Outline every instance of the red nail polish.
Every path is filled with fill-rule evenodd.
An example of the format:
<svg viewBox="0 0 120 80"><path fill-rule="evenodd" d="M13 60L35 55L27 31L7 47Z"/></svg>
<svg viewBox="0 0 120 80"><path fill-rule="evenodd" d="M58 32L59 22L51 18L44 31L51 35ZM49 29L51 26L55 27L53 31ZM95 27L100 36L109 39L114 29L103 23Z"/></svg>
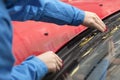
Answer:
<svg viewBox="0 0 120 80"><path fill-rule="evenodd" d="M107 26L104 32L107 32L108 31L108 27Z"/></svg>
<svg viewBox="0 0 120 80"><path fill-rule="evenodd" d="M64 61L62 61L62 64L64 64Z"/></svg>
<svg viewBox="0 0 120 80"><path fill-rule="evenodd" d="M62 63L61 70L64 66L64 61L62 61Z"/></svg>
<svg viewBox="0 0 120 80"><path fill-rule="evenodd" d="M65 67L64 66L64 64L63 64L61 68Z"/></svg>

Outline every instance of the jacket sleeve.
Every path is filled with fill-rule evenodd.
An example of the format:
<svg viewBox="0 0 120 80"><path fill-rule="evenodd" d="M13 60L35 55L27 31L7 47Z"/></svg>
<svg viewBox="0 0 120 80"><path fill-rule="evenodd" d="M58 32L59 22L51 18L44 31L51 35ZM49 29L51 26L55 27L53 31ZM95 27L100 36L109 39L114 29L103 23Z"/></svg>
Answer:
<svg viewBox="0 0 120 80"><path fill-rule="evenodd" d="M53 1L49 0L18 0L18 2L12 7L8 9L9 11L10 17L11 15L12 20L17 20L21 21L30 20L40 21L54 23L61 25L68 24L68 25L72 25L76 26L82 23L84 19L85 14L84 11L81 10L70 5L60 1L61 0L51 0Z"/></svg>
<svg viewBox="0 0 120 80"><path fill-rule="evenodd" d="M40 80L45 76L48 71L47 66L40 60L34 56L32 56L27 59L21 64L17 66L13 67L13 69L11 75L11 80Z"/></svg>
<svg viewBox="0 0 120 80"><path fill-rule="evenodd" d="M30 57L25 61L21 64L17 66L13 67L14 65L14 57L12 53L12 26L10 20L11 22L11 20L7 11L4 5L6 5L3 2L3 0L0 0L0 80L40 80L48 71L47 67L42 61L37 58L33 56Z"/></svg>

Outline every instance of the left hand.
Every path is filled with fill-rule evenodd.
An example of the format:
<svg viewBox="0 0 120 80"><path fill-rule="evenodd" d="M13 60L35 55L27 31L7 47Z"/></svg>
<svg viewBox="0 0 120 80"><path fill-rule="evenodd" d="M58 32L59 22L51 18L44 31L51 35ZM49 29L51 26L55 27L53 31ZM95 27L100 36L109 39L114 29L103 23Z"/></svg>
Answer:
<svg viewBox="0 0 120 80"><path fill-rule="evenodd" d="M42 54L37 56L37 58L38 58L44 62L48 68L49 72L54 72L54 73L60 70L62 67L63 66L62 59L55 54L55 53L51 51L48 51Z"/></svg>

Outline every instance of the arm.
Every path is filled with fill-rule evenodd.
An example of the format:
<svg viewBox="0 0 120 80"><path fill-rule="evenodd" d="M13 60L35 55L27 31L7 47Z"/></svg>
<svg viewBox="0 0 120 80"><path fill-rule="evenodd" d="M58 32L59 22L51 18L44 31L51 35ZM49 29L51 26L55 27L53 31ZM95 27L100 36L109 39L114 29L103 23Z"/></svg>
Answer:
<svg viewBox="0 0 120 80"><path fill-rule="evenodd" d="M54 73L62 68L63 64L61 59L53 52L52 51L48 51L44 53L40 55L39 55L36 57L32 56L30 57L20 65L14 67L12 73L12 80L27 80L25 79L32 80L40 80L44 77L47 72L54 72Z"/></svg>
<svg viewBox="0 0 120 80"><path fill-rule="evenodd" d="M42 61L35 57L31 57L29 58L20 65L13 67L14 63L14 58L12 54L12 28L9 16L7 13L7 10L6 10L4 5L2 1L3 0L0 0L0 80L39 80L48 72L48 68L46 66Z"/></svg>
<svg viewBox="0 0 120 80"><path fill-rule="evenodd" d="M25 61L21 64L17 66L13 67L11 74L11 80L41 80L45 75L48 71L48 69L44 62L34 56L32 56L27 59L25 60L27 61Z"/></svg>
<svg viewBox="0 0 120 80"><path fill-rule="evenodd" d="M61 25L67 24L70 25L78 25L82 23L84 18L85 13L84 12L84 11L78 9L68 4L64 3L59 0L51 0L53 1L49 0L28 0L30 1L26 0L19 0L13 7L9 9L9 13L12 19L13 20L17 20L21 21L30 20L42 21L46 22L55 23Z"/></svg>
<svg viewBox="0 0 120 80"><path fill-rule="evenodd" d="M51 0L53 1L49 0L17 0L19 1L15 4L16 5L8 9L9 11L10 17L11 15L12 20L17 20L21 21L30 20L40 21L54 23L61 25L66 25L64 24L77 26L81 24L86 26L88 27L92 27L97 29L101 31L102 32L104 32L106 29L105 25L101 19L94 13L86 11L83 11L68 4L66 4L62 2L59 0Z"/></svg>

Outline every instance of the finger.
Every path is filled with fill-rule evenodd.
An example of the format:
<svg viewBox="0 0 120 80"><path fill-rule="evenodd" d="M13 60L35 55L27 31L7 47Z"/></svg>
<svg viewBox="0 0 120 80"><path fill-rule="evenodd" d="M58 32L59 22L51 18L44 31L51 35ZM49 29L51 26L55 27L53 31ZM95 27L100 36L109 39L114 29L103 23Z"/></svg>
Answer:
<svg viewBox="0 0 120 80"><path fill-rule="evenodd" d="M55 72L59 71L60 69L59 63L57 59L56 58L54 65L55 63Z"/></svg>
<svg viewBox="0 0 120 80"><path fill-rule="evenodd" d="M102 32L104 32L104 29L100 26L102 25L100 25L96 22L94 22L93 26L95 27Z"/></svg>
<svg viewBox="0 0 120 80"><path fill-rule="evenodd" d="M104 27L96 17L95 20L95 21L100 27L101 28L105 31L105 28Z"/></svg>
<svg viewBox="0 0 120 80"><path fill-rule="evenodd" d="M100 21L98 21L104 29L105 31L106 27L106 26L102 20L96 15L96 18Z"/></svg>
<svg viewBox="0 0 120 80"><path fill-rule="evenodd" d="M63 65L63 63L58 60L58 58L56 58L56 62L59 66L61 69Z"/></svg>
<svg viewBox="0 0 120 80"><path fill-rule="evenodd" d="M60 67L57 63L56 65L56 72L59 71L60 71Z"/></svg>
<svg viewBox="0 0 120 80"><path fill-rule="evenodd" d="M100 21L103 25L104 26L105 26L104 22L100 19L100 16L99 18L96 14L96 16Z"/></svg>
<svg viewBox="0 0 120 80"><path fill-rule="evenodd" d="M58 55L54 54L59 61L62 62L62 60Z"/></svg>
<svg viewBox="0 0 120 80"><path fill-rule="evenodd" d="M56 66L54 72L55 73L60 70L60 68L58 64L56 62L55 65Z"/></svg>
<svg viewBox="0 0 120 80"><path fill-rule="evenodd" d="M62 66L62 61L61 63L55 55L54 60L56 62L54 62L56 65L56 71L60 70Z"/></svg>
<svg viewBox="0 0 120 80"><path fill-rule="evenodd" d="M49 72L51 72L55 73L57 70L56 62L55 64L54 62L49 70Z"/></svg>
<svg viewBox="0 0 120 80"><path fill-rule="evenodd" d="M62 61L62 60L59 56L54 53L55 52L50 51L50 53L56 57L61 63Z"/></svg>
<svg viewBox="0 0 120 80"><path fill-rule="evenodd" d="M63 65L63 64L56 56L55 60L56 58L56 62L61 69Z"/></svg>

